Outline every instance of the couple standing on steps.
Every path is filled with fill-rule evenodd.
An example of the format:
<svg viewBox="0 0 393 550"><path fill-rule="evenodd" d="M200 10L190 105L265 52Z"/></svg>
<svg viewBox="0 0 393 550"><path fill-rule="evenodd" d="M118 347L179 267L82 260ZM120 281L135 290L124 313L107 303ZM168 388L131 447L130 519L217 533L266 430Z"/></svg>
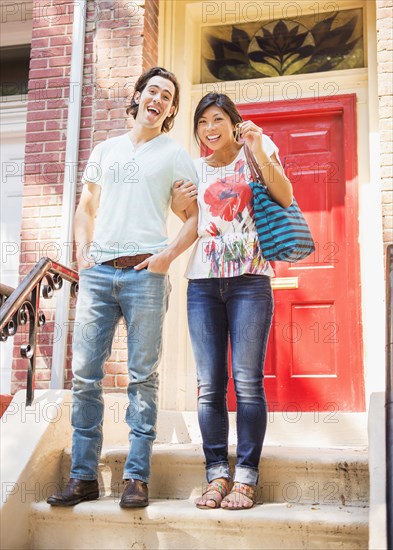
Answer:
<svg viewBox="0 0 393 550"><path fill-rule="evenodd" d="M194 136L213 153L192 163L185 149L165 135L172 128L179 106L179 85L174 74L158 66L142 74L136 83L128 113L136 120L130 132L103 142L94 148L83 175L83 189L75 217L75 234L80 281L73 342L72 464L69 481L62 491L47 499L52 506L70 506L99 497L97 470L102 444L104 363L111 353L113 335L120 318L124 315L128 336L129 404L125 418L130 428L128 455L124 467L124 489L120 504L122 508L147 507L152 448L156 433L158 387L158 367L162 344L162 329L171 289L168 273L171 262L198 238L187 269L188 287L188 318L198 377L198 417L203 439L208 486L195 504L200 508L244 509L253 506L258 478L258 468L266 426L266 403L263 385L263 365L273 311L270 277L274 275L269 263L262 256L253 219L252 196L243 144L247 143L259 163L272 197L284 207L292 201L292 188L281 167L277 146L251 121L244 122L232 101L224 94L207 94L198 104L194 118ZM237 403L237 459L232 488L228 463L227 356L229 335ZM175 239L168 244L166 222L171 197L171 209L185 222ZM94 337L86 337L86 326Z"/></svg>

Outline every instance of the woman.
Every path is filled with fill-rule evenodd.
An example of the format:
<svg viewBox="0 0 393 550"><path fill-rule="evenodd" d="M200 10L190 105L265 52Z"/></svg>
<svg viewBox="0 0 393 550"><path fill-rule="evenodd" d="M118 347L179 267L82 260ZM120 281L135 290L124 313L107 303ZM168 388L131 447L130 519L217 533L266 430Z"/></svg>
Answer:
<svg viewBox="0 0 393 550"><path fill-rule="evenodd" d="M267 409L263 384L263 371L267 342L273 314L273 301L270 279L274 274L272 268L262 255L253 218L252 193L248 184L250 177L244 150L244 143L252 151L260 167L271 196L284 208L292 203L292 187L284 172L279 160L277 148L258 126L250 121L243 121L233 102L224 94L210 93L203 97L197 106L194 117L194 134L198 142L211 150L211 154L195 161L199 179L198 197L199 213L198 238L185 275L189 278L188 293L188 320L193 349L196 360L199 392L198 403L198 415L206 460L207 488L195 502L199 508L245 509L254 506L259 464L267 421ZM230 345L237 404L237 459L231 492L228 459L228 417L226 399L228 376L228 341Z"/></svg>

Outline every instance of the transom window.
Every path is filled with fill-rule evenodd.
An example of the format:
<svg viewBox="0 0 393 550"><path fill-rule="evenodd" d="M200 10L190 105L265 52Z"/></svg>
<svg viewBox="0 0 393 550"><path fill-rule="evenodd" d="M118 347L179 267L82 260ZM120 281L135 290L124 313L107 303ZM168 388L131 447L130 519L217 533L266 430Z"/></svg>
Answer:
<svg viewBox="0 0 393 550"><path fill-rule="evenodd" d="M202 27L201 74L201 82L213 82L220 81L264 78L358 68L364 67L363 10L359 8L319 14L312 14L291 18L206 27Z"/></svg>

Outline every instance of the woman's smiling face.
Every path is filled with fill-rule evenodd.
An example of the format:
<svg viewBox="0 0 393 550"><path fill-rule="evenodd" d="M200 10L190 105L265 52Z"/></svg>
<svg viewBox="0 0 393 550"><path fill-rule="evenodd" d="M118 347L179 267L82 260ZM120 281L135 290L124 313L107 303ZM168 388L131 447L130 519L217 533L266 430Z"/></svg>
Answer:
<svg viewBox="0 0 393 550"><path fill-rule="evenodd" d="M234 126L228 114L222 109L214 105L213 105L205 109L198 121L197 131L198 136L202 143L214 151L216 151L234 143L234 138L233 134Z"/></svg>

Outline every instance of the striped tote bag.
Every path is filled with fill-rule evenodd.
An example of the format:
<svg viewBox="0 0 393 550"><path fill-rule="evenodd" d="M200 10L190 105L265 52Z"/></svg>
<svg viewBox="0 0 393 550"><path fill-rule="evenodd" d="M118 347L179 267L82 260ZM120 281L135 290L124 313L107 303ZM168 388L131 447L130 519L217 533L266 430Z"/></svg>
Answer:
<svg viewBox="0 0 393 550"><path fill-rule="evenodd" d="M312 254L315 249L315 245L310 231L306 221L295 199L289 207L283 208L271 198L265 185L258 165L250 149L244 144L247 160L253 181L250 182L254 200L254 216L261 249L265 259L271 261L277 261L296 262Z"/></svg>

